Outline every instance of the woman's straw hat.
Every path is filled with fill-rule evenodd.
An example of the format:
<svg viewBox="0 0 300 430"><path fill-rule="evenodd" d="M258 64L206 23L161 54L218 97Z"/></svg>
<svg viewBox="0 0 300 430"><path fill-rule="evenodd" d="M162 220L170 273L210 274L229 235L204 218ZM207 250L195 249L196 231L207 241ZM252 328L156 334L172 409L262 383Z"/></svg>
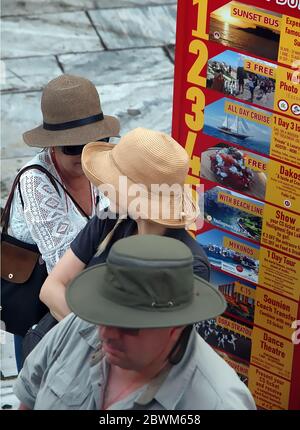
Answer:
<svg viewBox="0 0 300 430"><path fill-rule="evenodd" d="M99 140L102 138L118 136L120 128L120 124L117 118L103 114L99 97L97 90L93 83L86 79L81 77L64 74L50 81L44 89L41 101L41 108L43 116L43 124L22 134L26 145L37 147L47 147L77 145L82 145L94 140Z"/></svg>
<svg viewBox="0 0 300 430"><path fill-rule="evenodd" d="M140 212L140 216L145 219L150 219L158 223L175 228L185 227L193 223L197 218L199 210L192 198L191 189L184 185L189 167L189 157L183 147L170 136L162 132L140 128L136 128L122 137L117 145L101 142L92 142L85 146L82 155L82 167L89 180L97 186L104 184L110 184L119 193L120 185L119 178L122 176L127 178L127 188L135 184L141 184L148 192L140 194L141 208L148 207L146 213ZM156 192L158 186L164 185L164 191ZM169 191L172 186L174 190L170 195Z"/></svg>

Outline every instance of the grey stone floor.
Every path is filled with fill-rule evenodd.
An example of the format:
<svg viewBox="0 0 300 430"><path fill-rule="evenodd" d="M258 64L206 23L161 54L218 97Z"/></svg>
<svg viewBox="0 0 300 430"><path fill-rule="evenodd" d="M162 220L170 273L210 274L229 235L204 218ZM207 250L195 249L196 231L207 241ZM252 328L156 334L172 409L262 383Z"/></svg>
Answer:
<svg viewBox="0 0 300 430"><path fill-rule="evenodd" d="M40 124L42 120L40 109L41 90L47 82L62 73L78 74L87 77L95 83L100 94L104 113L119 116L122 134L137 126L141 126L170 132L172 108L176 14L176 0L1 0L1 47L2 57L0 65L1 113L1 207L4 204L15 174L36 152L34 148L27 147L22 141L22 133ZM11 404L14 409L18 403L12 393L12 378L16 373L12 339L10 335L5 334L1 343L1 371L4 378L1 382L1 407L5 404Z"/></svg>
<svg viewBox="0 0 300 430"><path fill-rule="evenodd" d="M2 0L2 53L0 86L1 90L1 165L2 169L1 184L1 206L5 202L12 180L19 168L35 154L35 149L27 147L22 141L22 133L41 123L40 103L41 91L47 82L62 73L78 74L91 79L97 87L100 94L104 113L116 115L120 118L123 134L138 125L170 132L172 107L176 13L176 0L31 0L22 1L14 0Z"/></svg>

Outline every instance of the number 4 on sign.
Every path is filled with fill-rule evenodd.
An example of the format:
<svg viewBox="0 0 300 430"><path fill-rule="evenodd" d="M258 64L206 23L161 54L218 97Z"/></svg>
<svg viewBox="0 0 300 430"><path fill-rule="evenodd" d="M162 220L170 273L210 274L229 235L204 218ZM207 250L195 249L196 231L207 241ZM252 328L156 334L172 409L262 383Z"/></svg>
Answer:
<svg viewBox="0 0 300 430"><path fill-rule="evenodd" d="M199 176L200 172L200 158L197 156L193 155L193 153L196 141L197 134L193 132L189 131L188 134L185 148L190 158L190 167L193 175L198 176Z"/></svg>

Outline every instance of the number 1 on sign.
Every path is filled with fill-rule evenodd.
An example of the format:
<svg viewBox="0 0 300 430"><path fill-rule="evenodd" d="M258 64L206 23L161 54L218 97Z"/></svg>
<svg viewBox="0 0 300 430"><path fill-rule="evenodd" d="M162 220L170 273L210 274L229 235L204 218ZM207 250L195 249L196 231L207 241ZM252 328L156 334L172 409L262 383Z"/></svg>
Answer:
<svg viewBox="0 0 300 430"><path fill-rule="evenodd" d="M197 5L198 6L197 25L197 29L192 31L192 35L195 37L200 38L207 40L209 39L209 35L206 32L207 13L208 9L208 0L193 0L193 5Z"/></svg>

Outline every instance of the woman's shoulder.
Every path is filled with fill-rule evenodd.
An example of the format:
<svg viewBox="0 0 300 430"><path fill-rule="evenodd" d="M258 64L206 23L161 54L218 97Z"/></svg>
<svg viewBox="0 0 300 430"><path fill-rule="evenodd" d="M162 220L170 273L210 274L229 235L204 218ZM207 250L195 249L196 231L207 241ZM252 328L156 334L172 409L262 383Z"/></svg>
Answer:
<svg viewBox="0 0 300 430"><path fill-rule="evenodd" d="M45 149L36 154L30 161L25 164L21 170L27 168L31 166L36 165L40 166L56 177L58 175L57 174L50 156L49 149ZM22 175L22 177L34 177L38 176L44 178L47 182L48 180L47 176L42 172L42 171L37 168L33 168L25 171Z"/></svg>

